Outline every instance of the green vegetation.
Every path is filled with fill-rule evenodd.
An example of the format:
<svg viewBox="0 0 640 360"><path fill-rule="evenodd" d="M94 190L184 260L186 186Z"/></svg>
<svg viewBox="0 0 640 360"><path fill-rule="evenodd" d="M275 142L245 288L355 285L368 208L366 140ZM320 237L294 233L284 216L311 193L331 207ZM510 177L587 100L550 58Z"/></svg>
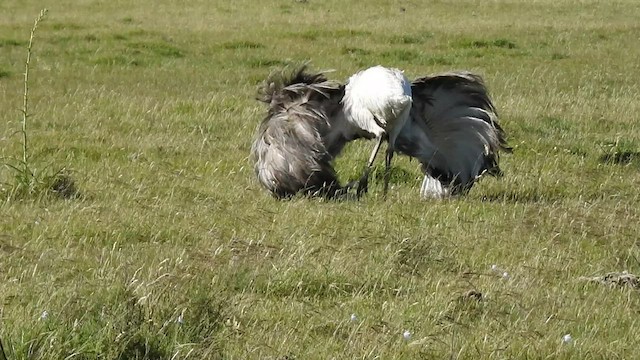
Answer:
<svg viewBox="0 0 640 360"><path fill-rule="evenodd" d="M25 56L33 21L42 8L38 1L0 2L0 220L0 339L7 359L170 359L489 358L628 359L639 357L637 316L640 294L631 281L609 286L586 280L614 272L640 273L640 130L640 74L637 70L640 7L633 0L447 1L419 2L269 1L193 2L153 1L83 2L64 0L50 6L46 20L39 25L33 45L29 76L28 163L34 169L69 169L46 189L74 189L75 196L11 196L16 173L5 165L22 158L22 112ZM427 202L418 198L421 176L417 162L398 158L388 199L383 201L380 172L375 172L369 195L361 201L329 202L316 199L273 200L257 185L248 156L253 134L266 109L254 99L256 86L274 66L309 60L316 69L336 69L330 76L341 81L359 69L376 64L401 67L410 78L448 70L468 69L484 75L515 153L502 157L504 179L483 179L466 198ZM348 146L336 165L343 182L359 176L372 144L357 142ZM572 343L562 343L563 335L571 333Z"/></svg>

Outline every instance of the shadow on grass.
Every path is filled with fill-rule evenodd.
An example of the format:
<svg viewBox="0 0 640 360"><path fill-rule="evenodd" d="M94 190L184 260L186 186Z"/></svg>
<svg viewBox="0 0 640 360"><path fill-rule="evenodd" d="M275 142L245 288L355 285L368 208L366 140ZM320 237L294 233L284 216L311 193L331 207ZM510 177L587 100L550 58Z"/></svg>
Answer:
<svg viewBox="0 0 640 360"><path fill-rule="evenodd" d="M498 193L484 195L480 198L484 202L492 202L515 203L526 203L549 202L557 201L563 198L561 196L550 193L541 194L536 190L525 190L523 191L506 191Z"/></svg>
<svg viewBox="0 0 640 360"><path fill-rule="evenodd" d="M608 153L604 154L599 157L599 162L603 164L628 165L635 164L640 166L640 151L615 151Z"/></svg>
<svg viewBox="0 0 640 360"><path fill-rule="evenodd" d="M423 275L428 273L439 272L450 273L455 272L461 268L461 264L457 262L453 256L450 256L451 250L430 240L420 238L415 240L407 239L402 240L397 246L395 262L397 271L402 274Z"/></svg>
<svg viewBox="0 0 640 360"><path fill-rule="evenodd" d="M433 33L423 33L415 35L394 35L389 38L389 43L394 44L402 44L406 45L413 44L423 44L429 39L433 38Z"/></svg>
<svg viewBox="0 0 640 360"><path fill-rule="evenodd" d="M372 51L364 49L355 47L343 47L340 52L344 55L359 56L363 56L370 55Z"/></svg>
<svg viewBox="0 0 640 360"><path fill-rule="evenodd" d="M170 353L160 345L160 339L149 336L144 336L140 334L135 334L128 342L118 358L119 359L161 359L170 358L171 353Z"/></svg>
<svg viewBox="0 0 640 360"><path fill-rule="evenodd" d="M414 182L416 178L416 173L404 169L404 168L392 166L390 170L390 184L399 183L407 183ZM385 170L384 166L376 166L372 172L370 179L376 182L383 182ZM417 176L422 177L422 174Z"/></svg>
<svg viewBox="0 0 640 360"><path fill-rule="evenodd" d="M5 47L21 47L27 45L27 42L22 40L12 39L0 39L0 48Z"/></svg>
<svg viewBox="0 0 640 360"><path fill-rule="evenodd" d="M257 49L266 48L263 44L255 42L244 40L240 40L242 41L237 41L227 42L223 44L222 45L223 48L228 49L234 50L243 49Z"/></svg>
<svg viewBox="0 0 640 360"><path fill-rule="evenodd" d="M350 38L364 36L371 36L372 34L370 31L353 29L310 29L305 31L297 32L293 32L288 34L288 36L294 38L298 38L309 41L315 41L319 39L326 38L330 39L343 38Z"/></svg>
<svg viewBox="0 0 640 360"><path fill-rule="evenodd" d="M242 61L247 67L252 68L268 68L278 66L285 66L290 63L284 60L268 58L249 58Z"/></svg>
<svg viewBox="0 0 640 360"><path fill-rule="evenodd" d="M517 48L516 43L510 40L501 38L500 39L490 40L473 40L465 39L459 42L459 47L466 48L496 48L513 49Z"/></svg>
<svg viewBox="0 0 640 360"><path fill-rule="evenodd" d="M627 139L618 139L614 141L601 143L601 148L603 153L599 158L599 163L607 165L619 165L624 166L633 165L640 166L640 151L637 150L638 146L635 141Z"/></svg>

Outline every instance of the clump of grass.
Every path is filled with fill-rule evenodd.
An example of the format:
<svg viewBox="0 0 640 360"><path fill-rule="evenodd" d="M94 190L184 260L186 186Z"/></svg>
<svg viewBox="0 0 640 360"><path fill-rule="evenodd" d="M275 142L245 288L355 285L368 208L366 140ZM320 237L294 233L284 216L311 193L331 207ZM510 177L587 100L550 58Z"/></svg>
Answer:
<svg viewBox="0 0 640 360"><path fill-rule="evenodd" d="M55 30L78 30L82 29L82 26L78 24L72 23L53 23L52 25L51 23L51 28ZM44 9L44 10L46 14L47 9Z"/></svg>
<svg viewBox="0 0 640 360"><path fill-rule="evenodd" d="M283 60L278 59L264 58L250 58L243 61L247 67L252 68L267 68L277 66L284 66L288 64L288 62Z"/></svg>
<svg viewBox="0 0 640 360"><path fill-rule="evenodd" d="M599 158L599 162L603 164L625 165L640 164L640 153L634 145L633 141L627 141L618 139L614 142L610 142L600 146L603 148L603 153Z"/></svg>
<svg viewBox="0 0 640 360"><path fill-rule="evenodd" d="M260 49L265 47L263 44L255 42L244 40L240 41L235 41L227 42L222 45L225 49L237 50L238 49Z"/></svg>
<svg viewBox="0 0 640 360"><path fill-rule="evenodd" d="M314 41L323 38L335 39L340 38L345 38L350 39L356 37L361 37L373 35L370 31L345 28L341 29L324 29L314 28L301 32L297 32L289 34L293 37L301 38L305 40Z"/></svg>
<svg viewBox="0 0 640 360"><path fill-rule="evenodd" d="M563 53L555 52L551 54L551 60L560 60L569 58L569 56Z"/></svg>
<svg viewBox="0 0 640 360"><path fill-rule="evenodd" d="M27 49L27 54L25 63L23 101L21 112L22 117L20 133L22 142L22 155L20 159L14 159L14 163L7 162L3 163L6 168L13 172L13 182L0 187L0 192L8 199L12 199L32 196L37 197L48 194L57 194L65 198L70 198L78 195L73 179L67 174L65 168L50 173L50 166L44 166L42 170L38 170L35 168L30 155L29 144L28 120L29 116L29 72L31 61L32 49L36 31L40 22L43 21L47 13L47 9L43 9L35 20L31 31Z"/></svg>
<svg viewBox="0 0 640 360"><path fill-rule="evenodd" d="M640 152L636 151L615 151L615 152L602 155L600 160L604 163L609 163L620 164L625 165L633 163L635 161L640 160Z"/></svg>
<svg viewBox="0 0 640 360"><path fill-rule="evenodd" d="M390 63L401 62L410 62L416 59L420 58L420 54L415 51L403 49L394 49L390 50L384 51L380 53L380 57L386 61L389 61Z"/></svg>
<svg viewBox="0 0 640 360"><path fill-rule="evenodd" d="M93 60L93 63L97 65L118 66L135 66L133 67L145 65L145 62L140 59L128 55L116 54L117 55L110 56L100 57Z"/></svg>
<svg viewBox="0 0 640 360"><path fill-rule="evenodd" d="M0 39L0 47L20 46L24 44L20 41L15 39Z"/></svg>
<svg viewBox="0 0 640 360"><path fill-rule="evenodd" d="M426 40L433 37L433 34L429 33L423 33L416 35L394 35L390 37L389 42L392 44L422 44L426 42Z"/></svg>
<svg viewBox="0 0 640 360"><path fill-rule="evenodd" d="M157 56L162 57L177 58L181 58L185 56L182 50L165 42L135 42L128 45L129 48L135 51L138 50L145 51Z"/></svg>
<svg viewBox="0 0 640 360"><path fill-rule="evenodd" d="M500 38L501 39L489 40L463 40L460 44L461 47L468 48L490 48L492 47L510 49L514 49L517 47L516 43L508 39Z"/></svg>
<svg viewBox="0 0 640 360"><path fill-rule="evenodd" d="M343 47L341 51L342 54L354 56L363 56L370 55L372 51L356 47Z"/></svg>

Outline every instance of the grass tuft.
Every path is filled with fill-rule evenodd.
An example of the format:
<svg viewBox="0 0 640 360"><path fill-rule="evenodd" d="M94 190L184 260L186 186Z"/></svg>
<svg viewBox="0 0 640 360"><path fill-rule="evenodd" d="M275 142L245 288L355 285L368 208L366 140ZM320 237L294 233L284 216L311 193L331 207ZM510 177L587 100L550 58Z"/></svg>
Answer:
<svg viewBox="0 0 640 360"><path fill-rule="evenodd" d="M56 31L65 30L79 30L83 28L83 26L79 24L68 22L70 23L64 22L66 23L58 22L57 22L49 24L50 28Z"/></svg>
<svg viewBox="0 0 640 360"><path fill-rule="evenodd" d="M600 156L600 162L607 164L627 165L634 164L640 165L640 151L624 151L614 150L614 151L604 154Z"/></svg>
<svg viewBox="0 0 640 360"><path fill-rule="evenodd" d="M98 57L93 60L93 63L97 65L116 66L128 66L139 67L145 65L145 63L143 60L131 55L114 55L112 56L108 56Z"/></svg>
<svg viewBox="0 0 640 360"><path fill-rule="evenodd" d="M569 58L569 55L563 53L555 52L551 54L551 60L561 60Z"/></svg>
<svg viewBox="0 0 640 360"><path fill-rule="evenodd" d="M279 66L287 66L290 62L286 60L270 58L249 58L242 61L243 64L250 68L269 68Z"/></svg>
<svg viewBox="0 0 640 360"><path fill-rule="evenodd" d="M21 130L20 131L22 142L22 158L4 163L4 168L13 174L12 181L0 187L0 193L5 200L29 198L41 198L50 194L56 194L63 198L70 198L77 197L78 193L73 180L64 170L51 171L49 166L39 169L35 168L34 160L31 155L29 138L28 119L31 115L29 111L29 72L30 68L33 42L39 23L44 20L48 10L43 9L35 20L31 32L25 64L24 83Z"/></svg>
<svg viewBox="0 0 640 360"><path fill-rule="evenodd" d="M434 34L430 33L423 33L418 35L395 35L391 36L389 40L390 44L403 44L407 45L412 44L423 44L432 38L433 38Z"/></svg>
<svg viewBox="0 0 640 360"><path fill-rule="evenodd" d="M404 49L394 49L390 50L381 51L380 56L381 58L390 63L403 63L415 61L420 58L421 54L416 51Z"/></svg>
<svg viewBox="0 0 640 360"><path fill-rule="evenodd" d="M517 47L516 43L510 40L506 39L497 39L493 40L464 40L460 42L460 46L466 48L497 48L512 49L516 49Z"/></svg>
<svg viewBox="0 0 640 360"><path fill-rule="evenodd" d="M602 147L604 153L599 158L600 163L606 164L625 165L634 165L640 167L640 152L633 141L623 140L618 139L614 142L605 143Z"/></svg>
<svg viewBox="0 0 640 360"><path fill-rule="evenodd" d="M227 42L223 44L222 43L222 48L235 50L240 49L261 49L266 47L263 44L255 42L244 40L240 40L242 41L237 41Z"/></svg>
<svg viewBox="0 0 640 360"><path fill-rule="evenodd" d="M127 45L133 54L145 53L149 53L149 56L153 57L168 58L181 58L185 56L182 50L168 43L164 42L151 42L147 41L145 42L132 42Z"/></svg>
<svg viewBox="0 0 640 360"><path fill-rule="evenodd" d="M0 39L0 48L3 47L13 47L22 46L26 45L26 43L22 41L15 39Z"/></svg>
<svg viewBox="0 0 640 360"><path fill-rule="evenodd" d="M343 47L341 51L343 53L342 54L354 56L363 56L370 55L372 52L369 50L364 49L355 47Z"/></svg>

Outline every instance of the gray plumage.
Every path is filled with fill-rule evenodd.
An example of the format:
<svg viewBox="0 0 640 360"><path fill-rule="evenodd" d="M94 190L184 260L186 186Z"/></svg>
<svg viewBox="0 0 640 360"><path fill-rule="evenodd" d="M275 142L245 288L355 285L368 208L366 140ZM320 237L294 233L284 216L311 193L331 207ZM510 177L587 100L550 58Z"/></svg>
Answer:
<svg viewBox="0 0 640 360"><path fill-rule="evenodd" d="M480 176L486 173L495 176L500 176L502 172L498 165L499 151L510 151L505 139L504 132L497 121L497 113L480 76L467 72L452 72L417 79L412 83L413 105L409 122L405 125L397 139L397 147L400 152L418 159L423 166L425 177L421 191L423 197L439 197L466 193Z"/></svg>
<svg viewBox="0 0 640 360"><path fill-rule="evenodd" d="M268 104L268 113L260 125L252 149L256 175L260 183L276 198L287 198L299 193L315 196L336 197L344 195L350 186L341 186L333 166L333 160L348 142L361 137L372 139L372 135L348 121L342 101L345 93L345 86L327 79L324 74L307 72L306 66L290 71L273 72L259 90L258 99ZM481 77L467 72L452 72L417 79L411 84L412 102L410 117L397 136L396 151L415 158L421 162L425 176L420 192L423 197L441 197L466 193L483 174L498 176L503 174L498 165L499 151L509 151L503 131L497 120L497 113Z"/></svg>
<svg viewBox="0 0 640 360"><path fill-rule="evenodd" d="M339 83L327 80L323 73L308 73L305 65L291 71L285 70L272 73L259 89L258 100L269 104L268 113L260 125L251 151L255 162L255 172L261 184L276 198L287 198L299 193L316 196L336 197L345 192L340 184L331 161L342 149L346 143L356 137L339 115L340 109L340 101L344 94L344 87Z"/></svg>

